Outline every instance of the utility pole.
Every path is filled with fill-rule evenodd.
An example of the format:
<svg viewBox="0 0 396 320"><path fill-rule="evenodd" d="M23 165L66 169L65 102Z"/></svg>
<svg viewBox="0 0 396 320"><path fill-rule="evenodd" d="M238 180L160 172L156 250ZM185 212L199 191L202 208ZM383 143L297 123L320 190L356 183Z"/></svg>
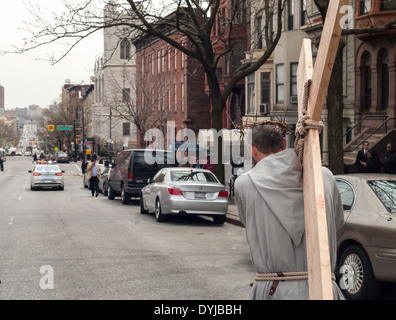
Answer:
<svg viewBox="0 0 396 320"><path fill-rule="evenodd" d="M82 117L82 144L83 150L82 148L83 158L85 155L85 129L84 116L84 112L83 108L80 103L79 103L77 107L76 108L76 118L78 118L78 113L79 109L81 109Z"/></svg>

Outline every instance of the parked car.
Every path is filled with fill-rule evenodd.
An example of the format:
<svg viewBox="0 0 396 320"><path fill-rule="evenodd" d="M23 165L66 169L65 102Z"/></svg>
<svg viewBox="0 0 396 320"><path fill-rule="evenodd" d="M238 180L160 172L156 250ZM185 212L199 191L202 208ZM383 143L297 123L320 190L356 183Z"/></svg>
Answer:
<svg viewBox="0 0 396 320"><path fill-rule="evenodd" d="M223 224L226 220L226 215L228 207L228 192L211 171L204 169L182 168L165 168L159 171L152 180L149 178L149 184L143 188L140 197L141 213L155 212L156 220L160 222L166 220L166 215L171 214L180 214L205 215L213 217L214 222L218 224Z"/></svg>
<svg viewBox="0 0 396 320"><path fill-rule="evenodd" d="M56 155L56 162L61 163L68 163L70 162L67 153L63 152L57 152Z"/></svg>
<svg viewBox="0 0 396 320"><path fill-rule="evenodd" d="M64 178L63 173L65 172L61 170L59 166L51 161L51 162L42 163L35 165L34 169L28 171L31 175L31 190L35 190L38 188L59 188L60 190L64 190Z"/></svg>
<svg viewBox="0 0 396 320"><path fill-rule="evenodd" d="M123 204L128 204L132 196L133 197L139 197L142 189L147 183L147 179L151 179L161 168L172 166L177 166L174 152L163 150L139 149L130 149L128 150L124 150L118 153L115 159L113 167L109 176L107 189L108 197L111 200L120 195ZM159 161L154 161L156 159Z"/></svg>
<svg viewBox="0 0 396 320"><path fill-rule="evenodd" d="M105 194L105 190L107 190L107 184L106 186L107 180L107 178L111 168L108 166L106 167L101 165L101 171L102 171L98 186L99 186L100 193L101 192L105 195L107 196L107 194Z"/></svg>
<svg viewBox="0 0 396 320"><path fill-rule="evenodd" d="M341 275L340 284L347 298L356 300L373 298L379 293L382 282L396 282L396 175L376 174L352 174L335 176L336 181L342 200L346 224L338 243L338 264Z"/></svg>

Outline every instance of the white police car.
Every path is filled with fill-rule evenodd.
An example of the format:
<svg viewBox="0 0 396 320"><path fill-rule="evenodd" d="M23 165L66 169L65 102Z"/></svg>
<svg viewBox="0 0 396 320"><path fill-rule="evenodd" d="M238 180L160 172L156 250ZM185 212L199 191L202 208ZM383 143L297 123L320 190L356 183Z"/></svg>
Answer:
<svg viewBox="0 0 396 320"><path fill-rule="evenodd" d="M31 190L35 190L38 188L57 188L64 191L64 177L63 173L64 173L56 163L52 161L38 161L34 169L28 171L31 175Z"/></svg>

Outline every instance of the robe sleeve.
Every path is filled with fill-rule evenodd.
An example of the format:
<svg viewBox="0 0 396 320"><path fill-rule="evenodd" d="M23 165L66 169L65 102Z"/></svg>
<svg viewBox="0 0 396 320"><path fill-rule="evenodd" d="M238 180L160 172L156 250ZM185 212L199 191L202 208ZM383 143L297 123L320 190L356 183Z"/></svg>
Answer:
<svg viewBox="0 0 396 320"><path fill-rule="evenodd" d="M239 190L243 190L241 188L242 180L244 177L245 176L241 176L236 180L235 185L235 201L238 209L239 217L240 220L243 225L246 226L246 213L245 209L246 207L245 200L243 197L243 193Z"/></svg>

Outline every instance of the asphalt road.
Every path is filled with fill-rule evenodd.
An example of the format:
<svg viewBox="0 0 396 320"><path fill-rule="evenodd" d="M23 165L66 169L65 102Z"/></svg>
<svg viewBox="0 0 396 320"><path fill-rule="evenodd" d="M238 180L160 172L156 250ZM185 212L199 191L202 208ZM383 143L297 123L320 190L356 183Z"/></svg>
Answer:
<svg viewBox="0 0 396 320"><path fill-rule="evenodd" d="M5 172L0 172L0 281L0 299L198 299L247 299L250 291L250 285L255 273L252 267L244 229L228 223L221 226L215 225L211 219L200 217L180 217L164 223L157 223L153 215L140 215L138 201L133 201L128 205L123 205L118 197L112 201L103 196L91 197L90 192L82 187L82 178L77 164L59 164L65 172L65 191L45 190L31 191L29 170L33 168L32 157L8 157L5 166Z"/></svg>
<svg viewBox="0 0 396 320"><path fill-rule="evenodd" d="M89 190L82 188L82 179L79 167L80 163L60 164L65 173L65 191L47 190L31 191L29 170L33 168L32 157L8 157L5 166L5 171L0 173L0 300L9 299L79 300L94 299L140 299L163 300L173 299L202 300L242 300L248 298L255 272L252 267L244 228L227 223L221 226L215 225L210 218L198 217L176 217L164 223L157 223L153 215L141 215L138 201L133 201L128 205L122 205L119 197L112 201L101 195L92 198ZM396 284L384 284L379 299L396 299Z"/></svg>

